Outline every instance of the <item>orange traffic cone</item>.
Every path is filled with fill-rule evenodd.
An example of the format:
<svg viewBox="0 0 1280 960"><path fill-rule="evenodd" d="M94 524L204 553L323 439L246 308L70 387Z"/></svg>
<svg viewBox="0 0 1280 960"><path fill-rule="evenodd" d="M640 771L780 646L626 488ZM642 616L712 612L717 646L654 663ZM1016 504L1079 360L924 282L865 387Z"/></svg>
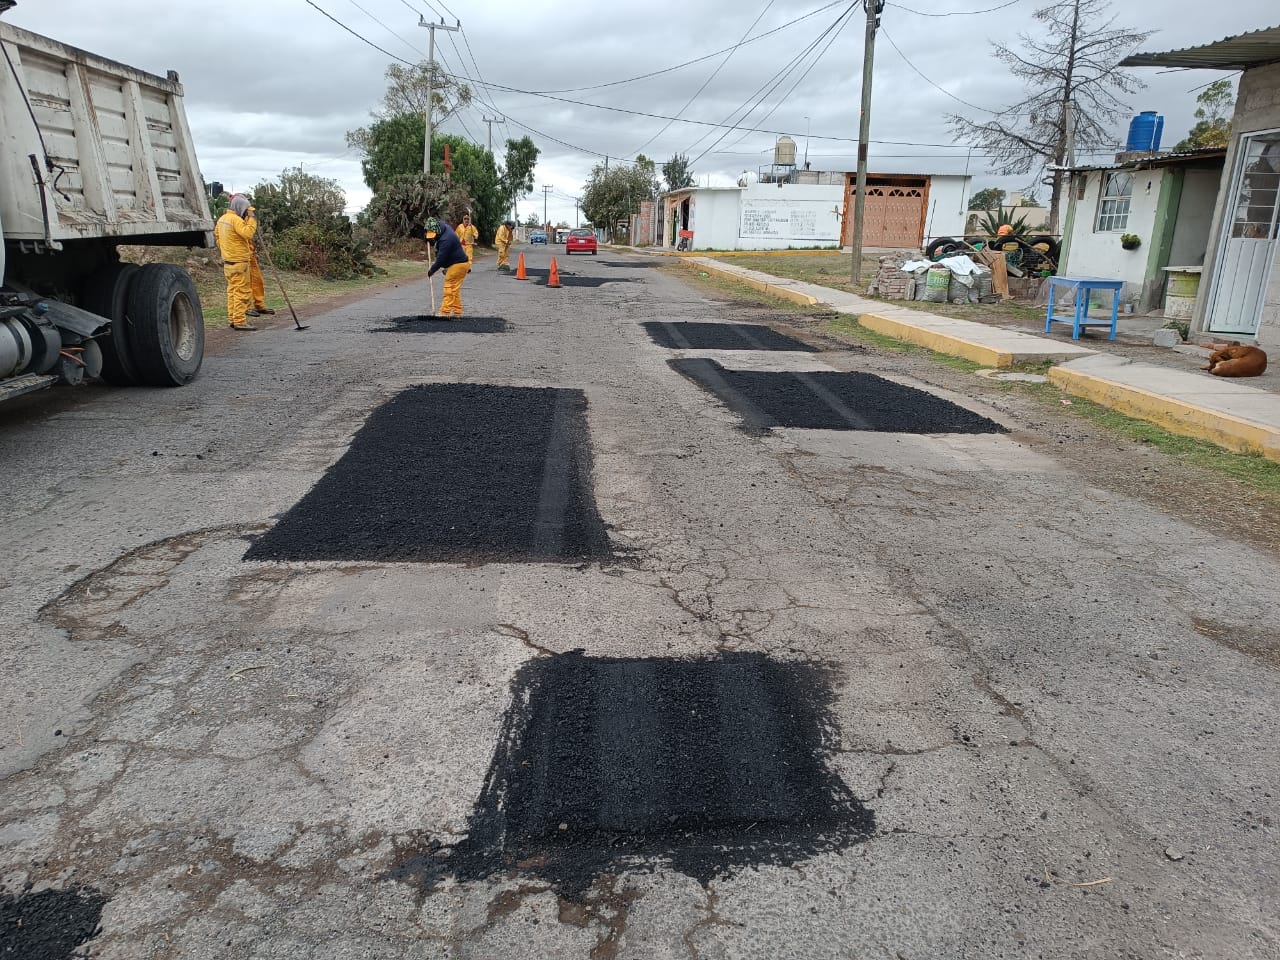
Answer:
<svg viewBox="0 0 1280 960"><path fill-rule="evenodd" d="M546 286L550 288L557 288L561 287L556 260L553 256L551 260L549 275Z"/></svg>
<svg viewBox="0 0 1280 960"><path fill-rule="evenodd" d="M519 255L516 275L516 279L526 280L527 276L523 251Z"/></svg>

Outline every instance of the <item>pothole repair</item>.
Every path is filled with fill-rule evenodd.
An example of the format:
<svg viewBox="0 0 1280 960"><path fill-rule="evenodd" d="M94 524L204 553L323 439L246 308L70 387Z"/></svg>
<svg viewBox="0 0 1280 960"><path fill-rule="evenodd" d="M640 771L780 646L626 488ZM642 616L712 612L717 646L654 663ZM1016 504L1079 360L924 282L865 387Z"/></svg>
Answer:
<svg viewBox="0 0 1280 960"><path fill-rule="evenodd" d="M374 411L356 435L348 451L292 509L245 553L245 560L415 562L607 561L614 556L594 499L585 395L577 390L470 384L431 384L409 388Z"/></svg>
<svg viewBox="0 0 1280 960"><path fill-rule="evenodd" d="M468 836L458 845L408 849L391 876L433 888L446 877L475 882L506 873L541 880L566 899L580 901L598 877L666 865L705 884L740 868L765 865L792 865L869 838L875 832L874 816L827 765L823 756L831 742L831 678L827 669L811 663L781 662L757 653L727 653L706 660L597 658L575 652L532 660L518 671L494 756L468 823Z"/></svg>
<svg viewBox="0 0 1280 960"><path fill-rule="evenodd" d="M371 328L369 332L382 333L495 333L504 332L506 328L506 320L500 317L478 317L465 316L460 318L450 319L432 315L413 315L388 318L383 322L388 325Z"/></svg>
<svg viewBox="0 0 1280 960"><path fill-rule="evenodd" d="M669 360L672 367L719 399L742 418L742 429L749 433L761 433L776 427L926 434L977 434L1006 432L1006 428L985 417L935 395L870 374L854 372L768 372L727 369L712 359Z"/></svg>
<svg viewBox="0 0 1280 960"><path fill-rule="evenodd" d="M101 916L108 899L93 888L73 888L65 890L45 890L33 893L0 894L0 957L22 960L74 960L88 955L78 951L80 947L99 933Z"/></svg>
<svg viewBox="0 0 1280 960"><path fill-rule="evenodd" d="M641 325L657 345L669 349L700 349L817 352L816 348L761 324L651 321Z"/></svg>

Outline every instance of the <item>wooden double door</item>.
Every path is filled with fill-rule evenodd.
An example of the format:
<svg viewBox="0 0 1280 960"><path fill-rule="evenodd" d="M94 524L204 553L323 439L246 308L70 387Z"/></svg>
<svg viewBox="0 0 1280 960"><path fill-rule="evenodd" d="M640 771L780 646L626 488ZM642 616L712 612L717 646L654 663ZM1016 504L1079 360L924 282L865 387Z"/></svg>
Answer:
<svg viewBox="0 0 1280 960"><path fill-rule="evenodd" d="M923 243L929 184L928 176L910 176L868 175L864 216L863 247L917 248ZM844 226L842 233L842 242L846 247L852 243L856 180L852 175L848 175L846 187Z"/></svg>

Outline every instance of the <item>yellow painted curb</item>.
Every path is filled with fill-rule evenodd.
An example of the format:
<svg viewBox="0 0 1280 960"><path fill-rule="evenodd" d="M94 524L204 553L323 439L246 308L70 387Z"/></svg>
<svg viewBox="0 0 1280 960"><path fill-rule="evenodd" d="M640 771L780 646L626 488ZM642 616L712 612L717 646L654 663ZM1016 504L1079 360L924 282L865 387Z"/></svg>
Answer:
<svg viewBox="0 0 1280 960"><path fill-rule="evenodd" d="M1048 374L1050 381L1068 393L1087 399L1131 417L1153 423L1176 434L1206 441L1235 452L1260 454L1271 461L1280 462L1280 431L1226 414L1205 409L1191 403L1163 396L1138 388L1121 384L1065 367L1053 367Z"/></svg>
<svg viewBox="0 0 1280 960"><path fill-rule="evenodd" d="M860 324L880 334L923 346L936 352L961 357L986 366L1004 369L1012 366L1015 359L1014 353L971 342L955 336L919 327L876 314L862 313L857 318Z"/></svg>
<svg viewBox="0 0 1280 960"><path fill-rule="evenodd" d="M803 306L815 306L819 304L819 299L799 291L758 280L732 271L721 269L707 264L699 263L688 265L696 268L743 284L763 292L785 299Z"/></svg>

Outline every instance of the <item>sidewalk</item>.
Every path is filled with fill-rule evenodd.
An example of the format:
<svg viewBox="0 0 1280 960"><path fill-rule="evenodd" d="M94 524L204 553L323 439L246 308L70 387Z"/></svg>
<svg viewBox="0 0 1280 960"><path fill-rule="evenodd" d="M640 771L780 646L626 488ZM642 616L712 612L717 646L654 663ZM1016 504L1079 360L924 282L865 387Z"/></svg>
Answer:
<svg viewBox="0 0 1280 960"><path fill-rule="evenodd" d="M1280 463L1280 369L1250 384L1214 377L1198 370L1200 351L1193 346L1168 350L1146 346L1127 336L1125 343L1108 342L1100 332L1073 343L1068 332L1043 335L942 316L817 285L772 276L707 257L685 258L707 272L733 278L763 291L805 305L826 305L841 312L857 315L861 324L879 333L996 368L1052 361L1049 380L1066 392L1095 401L1131 417L1146 420L1177 434L1203 439L1236 452L1256 453ZM1143 360L1124 355L1137 352Z"/></svg>

